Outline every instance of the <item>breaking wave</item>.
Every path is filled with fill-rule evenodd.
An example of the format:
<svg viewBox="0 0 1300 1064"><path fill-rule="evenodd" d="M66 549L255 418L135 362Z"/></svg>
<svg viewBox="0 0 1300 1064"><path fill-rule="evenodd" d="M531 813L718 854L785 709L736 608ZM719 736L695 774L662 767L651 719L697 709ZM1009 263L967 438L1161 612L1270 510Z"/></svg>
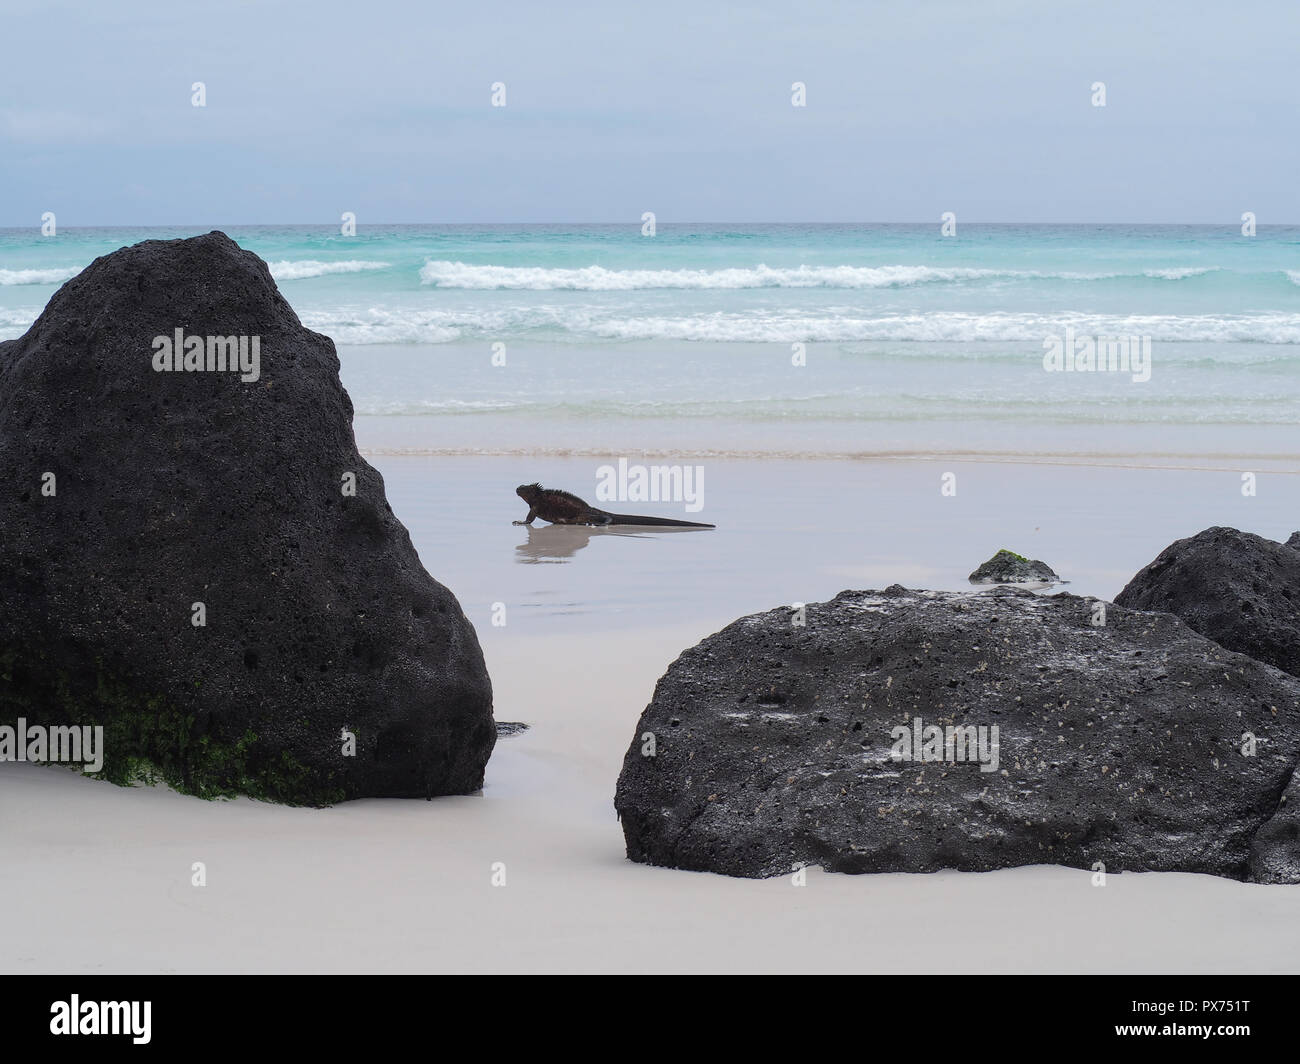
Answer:
<svg viewBox="0 0 1300 1064"><path fill-rule="evenodd" d="M806 266L779 268L760 265L750 268L648 270L644 269L611 270L604 267L558 268L482 265L430 259L420 271L421 283L439 288L471 290L511 289L522 290L630 291L656 289L734 289L795 288L867 289L908 287L922 284L957 283L995 279L1091 281L1131 277L1167 280L1179 280L1215 272L1219 267L1186 267L1144 270L1135 274L1048 272L979 268L894 265L884 266Z"/></svg>
<svg viewBox="0 0 1300 1064"><path fill-rule="evenodd" d="M278 281L303 279L334 274L343 274L386 269L392 265L386 262L355 260L328 262L312 260L289 261L285 260L268 264L273 278Z"/></svg>
<svg viewBox="0 0 1300 1064"><path fill-rule="evenodd" d="M82 267L61 267L45 269L0 269L0 286L61 284L75 276L81 271Z"/></svg>
<svg viewBox="0 0 1300 1064"><path fill-rule="evenodd" d="M1040 342L1070 326L1080 335L1112 336L1141 335L1156 341L1196 343L1300 344L1300 313L1268 313L1256 315L1115 315L1076 313L978 312L885 313L867 316L858 308L823 308L810 314L792 310L757 312L709 312L674 316L630 314L624 309L589 306L540 305L439 310L400 307L342 308L303 313L303 323L343 344L438 344L508 336L564 342L673 341L763 343L884 341L906 343Z"/></svg>

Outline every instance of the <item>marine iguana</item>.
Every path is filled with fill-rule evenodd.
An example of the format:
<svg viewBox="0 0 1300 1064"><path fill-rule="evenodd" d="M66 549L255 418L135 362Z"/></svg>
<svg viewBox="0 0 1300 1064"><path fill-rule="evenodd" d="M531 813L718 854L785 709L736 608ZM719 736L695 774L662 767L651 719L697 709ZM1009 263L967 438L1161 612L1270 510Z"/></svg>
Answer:
<svg viewBox="0 0 1300 1064"><path fill-rule="evenodd" d="M585 501L570 493L555 489L543 489L539 483L518 486L516 492L529 506L528 516L522 521L513 521L514 525L530 525L538 516L552 524L605 526L612 525L630 525L714 528L714 525L654 517L614 514L589 506Z"/></svg>

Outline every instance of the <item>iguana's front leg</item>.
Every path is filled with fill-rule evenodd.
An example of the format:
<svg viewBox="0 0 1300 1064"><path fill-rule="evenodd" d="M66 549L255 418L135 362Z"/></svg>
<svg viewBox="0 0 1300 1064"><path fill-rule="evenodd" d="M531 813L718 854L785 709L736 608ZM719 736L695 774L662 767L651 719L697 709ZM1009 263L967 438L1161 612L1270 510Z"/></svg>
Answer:
<svg viewBox="0 0 1300 1064"><path fill-rule="evenodd" d="M537 512L536 508L530 507L527 517L524 521L513 521L512 524L517 526L522 525L526 525L530 526L537 517Z"/></svg>

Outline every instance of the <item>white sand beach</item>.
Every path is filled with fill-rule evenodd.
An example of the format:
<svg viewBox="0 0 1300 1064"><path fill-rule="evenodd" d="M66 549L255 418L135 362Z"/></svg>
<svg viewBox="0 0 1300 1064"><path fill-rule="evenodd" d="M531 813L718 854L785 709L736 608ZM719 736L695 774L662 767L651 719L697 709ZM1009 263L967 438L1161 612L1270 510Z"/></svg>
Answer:
<svg viewBox="0 0 1300 1064"><path fill-rule="evenodd" d="M0 477L0 974L49 975L69 1001L17 1010L2 1040L107 1034L97 1020L193 982L84 975L473 973L1300 974L1300 626L1300 561L1285 541L1300 529L1300 219L1296 215L1296 3L800 3L591 5L298 2L207 4L16 0L0 12ZM1119 1040L1156 999L1089 1006L1127 981L1100 978L1053 1009L996 1001L965 1025ZM1195 874L1028 865L987 872L846 874L815 867L758 881L632 862L614 803L625 755L649 731L617 795L637 856L758 874L815 856L830 868L966 868L1051 858L1240 872L1259 884ZM262 1039L264 1025L204 1000L158 1012L158 1046ZM981 600L969 574L997 561L1059 582ZM340 1024L309 1022L277 991L263 1014L299 1051ZM66 765L97 726L103 740L97 779ZM651 699L678 656L739 619L771 610L686 660ZM9 760L31 718L48 764ZM628 491L627 466L668 492ZM638 526L628 516L713 527ZM1247 999L1231 985L1194 997Z"/></svg>
<svg viewBox="0 0 1300 1064"><path fill-rule="evenodd" d="M497 720L528 722L531 730L498 741L481 795L425 801L357 801L318 811L243 800L207 802L159 788L122 789L57 767L0 764L0 903L13 916L0 943L0 970L20 972L1300 972L1300 891L1184 874L1114 874L1099 888L1088 871L1042 866L974 874L848 876L811 870L802 888L786 877L756 882L642 866L627 861L612 796L624 753L656 680L680 651L745 612L891 583L958 589L969 570L1002 545L1042 558L1072 582L1065 590L1108 597L1171 540L1220 522L1283 538L1297 522L1297 476L1261 471L1257 497L1241 496L1239 471L961 462L957 498L940 497L941 462L758 462L705 460L708 532L624 535L588 530L514 527L523 514L512 488L526 479L588 492L595 459L377 457L394 510L407 523L427 569L453 589L479 632L494 685ZM505 627L490 624L492 603L507 604ZM191 886L193 862L205 864L207 886ZM506 885L491 883L500 861Z"/></svg>

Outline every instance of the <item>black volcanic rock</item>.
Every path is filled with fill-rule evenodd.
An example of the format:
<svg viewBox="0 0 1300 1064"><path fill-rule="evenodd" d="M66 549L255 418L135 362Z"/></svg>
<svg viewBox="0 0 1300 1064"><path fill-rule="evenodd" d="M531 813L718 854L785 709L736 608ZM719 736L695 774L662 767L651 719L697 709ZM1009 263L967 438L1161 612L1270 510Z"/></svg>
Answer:
<svg viewBox="0 0 1300 1064"><path fill-rule="evenodd" d="M1059 576L1044 562L1030 559L1005 549L1001 549L969 575L970 582L980 584L1007 583L1059 583Z"/></svg>
<svg viewBox="0 0 1300 1064"><path fill-rule="evenodd" d="M1138 612L1066 594L1047 596L1002 586L975 595L913 591L896 586L881 592L844 592L828 603L809 605L802 628L787 608L742 618L683 653L660 679L625 758L615 798L631 860L752 878L782 874L804 864L850 873L980 870L1044 863L1109 870L1177 870L1244 879L1256 868L1280 868L1298 855L1282 831L1251 853L1261 827L1271 820L1300 753L1300 680L1204 639L1170 614ZM893 753L917 752L909 737L917 719L922 726L997 728L997 770L983 772L978 750L954 743L952 761L894 760ZM1261 740L1253 757L1241 753L1247 732ZM993 732L985 731L984 763L993 765Z"/></svg>
<svg viewBox="0 0 1300 1064"><path fill-rule="evenodd" d="M274 284L265 263L218 232L187 240L147 241L100 258L59 290L26 335L0 348L0 723L104 724L107 759L103 774L117 781L159 775L184 791L205 795L241 793L311 805L364 796L423 797L476 791L495 740L490 684L476 635L451 592L429 576L386 500L381 476L358 455L334 346L328 338L306 330ZM230 337L260 338L260 372L160 372L154 369L155 338L183 335ZM344 729L356 735L355 756L343 756ZM347 474L355 474L355 495L344 493ZM195 626L198 602L207 624Z"/></svg>
<svg viewBox="0 0 1300 1064"><path fill-rule="evenodd" d="M1294 549L1300 550L1300 530L1292 533L1291 537L1287 541L1285 545Z"/></svg>
<svg viewBox="0 0 1300 1064"><path fill-rule="evenodd" d="M1256 882L1274 884L1300 884L1300 771L1294 772L1282 796L1276 813L1256 834L1252 844L1249 879Z"/></svg>
<svg viewBox="0 0 1300 1064"><path fill-rule="evenodd" d="M1214 527L1170 545L1131 580L1115 599L1118 604L1135 609L1168 611L1177 615L1192 628L1229 649L1242 652L1300 677L1300 551L1259 536L1225 527Z"/></svg>

